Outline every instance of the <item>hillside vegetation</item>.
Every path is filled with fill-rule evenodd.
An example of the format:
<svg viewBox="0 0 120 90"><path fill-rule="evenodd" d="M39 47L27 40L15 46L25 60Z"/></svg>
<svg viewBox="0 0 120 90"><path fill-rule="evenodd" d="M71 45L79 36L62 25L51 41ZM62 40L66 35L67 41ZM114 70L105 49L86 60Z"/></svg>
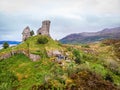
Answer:
<svg viewBox="0 0 120 90"><path fill-rule="evenodd" d="M11 52L12 51L16 51L21 50L27 53L28 54L21 53L17 53L8 58L0 60L0 90L79 90L77 89L84 90L99 90L111 90L120 90L120 49L119 51L120 45L120 41L112 42L116 40L107 40L102 42L89 44L87 45L63 45L58 42L51 39L50 37L38 35L39 36L35 36L31 37L27 40L18 45L18 46L0 50L0 56ZM65 56L65 58L60 59L57 57L53 55L52 57L48 55L51 50L53 51L55 50L60 51L63 56ZM34 62L28 57L30 53L37 55L38 55L42 58ZM47 40L44 39L46 38Z"/></svg>
<svg viewBox="0 0 120 90"><path fill-rule="evenodd" d="M43 56L44 55L46 51L54 50L58 49L57 50L63 51L61 50L65 49L60 46L61 44L60 43L55 41L49 37L40 35L36 35L38 36L34 36L29 38L24 42L23 42L15 47L12 47L5 49L0 50L0 56L4 55L2 54L11 53L13 51L14 52L15 51L17 53L16 51L21 52L23 51L27 54L33 53L34 54L40 54L38 55L42 54L44 54L40 56ZM42 40L43 38L43 42L44 42L44 38L48 40L48 42L44 44L44 43L39 43L39 41L37 40L41 39Z"/></svg>

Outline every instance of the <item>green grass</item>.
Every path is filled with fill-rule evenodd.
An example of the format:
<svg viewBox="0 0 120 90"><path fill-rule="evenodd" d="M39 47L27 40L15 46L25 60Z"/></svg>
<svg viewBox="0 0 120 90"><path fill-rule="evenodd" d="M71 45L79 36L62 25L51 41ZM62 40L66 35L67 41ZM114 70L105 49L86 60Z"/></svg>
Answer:
<svg viewBox="0 0 120 90"><path fill-rule="evenodd" d="M33 62L27 57L22 54L18 54L18 55L13 56L10 58L0 62L0 70L2 73L3 75L3 73L5 74L0 77L1 79L4 78L4 80L7 76L7 72L11 72L13 74L18 78L16 79L17 83L19 83L17 87L18 89L19 90L26 90L30 89L32 85L41 84L43 83L45 75L50 74L50 70L53 63L52 63L47 60L46 61L45 63L43 60L42 60L38 62ZM5 82L1 82L0 87L3 83ZM15 85L11 85L11 89L13 86ZM5 83L7 83L6 81ZM19 87L20 85L20 89Z"/></svg>
<svg viewBox="0 0 120 90"><path fill-rule="evenodd" d="M114 84L118 86L120 86L120 78L119 73L117 73L120 69L119 63L114 63L110 64L110 60L116 62L112 56L112 46L104 46L97 48L97 53L96 53L95 49L98 45L92 48L91 47L90 45L86 47L82 46L81 47L77 46L70 45L66 46L67 47L61 45L60 43L55 41L49 37L45 36L38 35L29 38L24 42L14 47L12 47L5 49L0 50L0 56L4 54L10 53L12 50L15 51L19 50L24 51L28 51L33 54L40 55L41 57L41 59L40 60L35 62L31 61L28 57L23 54L17 54L7 59L3 60L0 61L0 90L10 90L14 89L21 90L31 90L34 85L37 89L39 87L37 86L45 85L43 86L47 87L50 85L54 88L65 87L72 85L76 85L71 81L75 81L70 79L73 74L73 77L71 78L74 78L74 74L76 75L80 75L87 79L89 77L84 77L86 76L86 72L90 74L91 72L94 76L94 73L102 77L101 82L103 79L103 83L107 81L104 80L111 80L112 84ZM49 50L58 50L63 52L64 53L69 52L70 54L69 58L73 58L70 60L73 62L66 62L65 60L61 61L64 62L64 65L62 66L55 62L53 62L53 58L55 57L51 57L51 58L47 56L47 51L51 51ZM43 44L37 42L38 39L42 37L43 39L43 37L48 39L48 42ZM80 60L80 63L77 63L77 64L74 62L76 58ZM83 49L90 51L92 50L92 52L87 53L83 51L85 50ZM72 52L76 50L76 52L72 53ZM80 74L81 72L83 75ZM77 84L77 79L76 82ZM117 68L116 66L117 64Z"/></svg>
<svg viewBox="0 0 120 90"><path fill-rule="evenodd" d="M51 38L47 36L37 35L35 36L33 36L29 38L24 42L23 42L20 44L14 47L12 47L5 49L0 50L0 56L4 55L5 54L11 53L13 51L23 51L28 53L29 52L30 53L39 55L44 58L47 57L46 52L46 51L57 50L63 51L65 48L61 47L61 44L59 42L55 41ZM36 41L40 38L43 39L41 38L45 38L49 41L47 43L43 44L38 43L38 41Z"/></svg>
<svg viewBox="0 0 120 90"><path fill-rule="evenodd" d="M47 77L49 82L50 79L51 86L52 84L55 88L55 84L57 88L60 85L62 87L67 84L62 84L62 82L67 82L68 79L69 81L69 76L70 76L77 71L78 72L82 72L88 70L89 70L94 73L96 73L102 76L103 78L104 79L108 73L109 73L113 80L113 83L117 85L120 85L120 78L119 76L114 74L113 72L102 65L101 62L96 62L89 60L84 63L77 65L79 64L71 63L66 63L65 66L66 69L61 69L64 67L62 67L58 64L50 61L48 58L44 59L41 60L36 62L32 62L29 58L22 54L17 54L19 55L12 56L11 58L1 61L0 62L0 72L3 74L0 74L0 79L1 77L2 82L0 82L0 88L4 89L2 90L14 89L12 88L17 88L17 90L29 90L33 87L31 86L36 86L43 85L45 83L49 83L46 81L46 77ZM79 67L81 70L79 70L75 67ZM85 67L87 68L82 70L81 67L82 68L85 68Z"/></svg>

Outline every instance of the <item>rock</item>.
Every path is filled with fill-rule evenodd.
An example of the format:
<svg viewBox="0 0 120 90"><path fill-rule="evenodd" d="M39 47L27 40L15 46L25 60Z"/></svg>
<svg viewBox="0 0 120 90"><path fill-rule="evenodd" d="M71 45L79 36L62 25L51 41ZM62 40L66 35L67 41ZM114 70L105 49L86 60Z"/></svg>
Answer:
<svg viewBox="0 0 120 90"><path fill-rule="evenodd" d="M50 50L48 51L47 52L47 56L49 57L53 56L53 52L54 51Z"/></svg>
<svg viewBox="0 0 120 90"><path fill-rule="evenodd" d="M31 54L30 53L29 57L32 61L36 61L40 60L41 57L39 55Z"/></svg>
<svg viewBox="0 0 120 90"><path fill-rule="evenodd" d="M55 57L55 61L60 62L62 61L60 60L65 60L65 55L64 57L63 53L58 50L49 50L51 51L47 51L47 55L50 57Z"/></svg>
<svg viewBox="0 0 120 90"><path fill-rule="evenodd" d="M59 56L63 54L60 52L61 51L55 50L52 52L53 56Z"/></svg>
<svg viewBox="0 0 120 90"><path fill-rule="evenodd" d="M66 62L71 62L71 60L66 60Z"/></svg>
<svg viewBox="0 0 120 90"><path fill-rule="evenodd" d="M47 55L50 57L55 56L56 57L62 55L62 53L58 50L49 50L48 52L47 50Z"/></svg>

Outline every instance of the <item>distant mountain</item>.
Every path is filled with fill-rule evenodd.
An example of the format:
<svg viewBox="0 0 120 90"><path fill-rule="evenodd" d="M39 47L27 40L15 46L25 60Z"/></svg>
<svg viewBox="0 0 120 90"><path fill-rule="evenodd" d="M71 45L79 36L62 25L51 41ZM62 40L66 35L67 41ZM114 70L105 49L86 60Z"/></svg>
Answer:
<svg viewBox="0 0 120 90"><path fill-rule="evenodd" d="M107 28L101 31L95 32L86 32L74 34L71 34L59 40L61 43L68 44L66 43L70 44L85 43L89 43L99 41L106 39L120 39L120 27L115 27L117 28L111 28L109 29Z"/></svg>
<svg viewBox="0 0 120 90"><path fill-rule="evenodd" d="M3 44L4 42L8 42L8 44L20 44L22 42L16 41L0 41L0 44Z"/></svg>

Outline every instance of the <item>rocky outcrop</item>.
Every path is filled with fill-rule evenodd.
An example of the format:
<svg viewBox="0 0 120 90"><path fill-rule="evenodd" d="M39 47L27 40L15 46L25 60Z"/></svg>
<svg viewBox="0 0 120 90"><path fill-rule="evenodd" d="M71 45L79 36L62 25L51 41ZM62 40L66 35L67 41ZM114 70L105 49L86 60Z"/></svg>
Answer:
<svg viewBox="0 0 120 90"><path fill-rule="evenodd" d="M42 27L37 30L37 35L43 35L50 36L49 32L50 24L51 22L48 20L46 20L42 22Z"/></svg>
<svg viewBox="0 0 120 90"><path fill-rule="evenodd" d="M64 59L64 61L66 56L62 53L64 52L57 50L51 50L47 51L48 58L49 57L55 57L55 61L60 61Z"/></svg>
<svg viewBox="0 0 120 90"><path fill-rule="evenodd" d="M27 39L31 36L30 32L30 28L27 26L23 31L22 36L23 34L22 41L28 40Z"/></svg>

